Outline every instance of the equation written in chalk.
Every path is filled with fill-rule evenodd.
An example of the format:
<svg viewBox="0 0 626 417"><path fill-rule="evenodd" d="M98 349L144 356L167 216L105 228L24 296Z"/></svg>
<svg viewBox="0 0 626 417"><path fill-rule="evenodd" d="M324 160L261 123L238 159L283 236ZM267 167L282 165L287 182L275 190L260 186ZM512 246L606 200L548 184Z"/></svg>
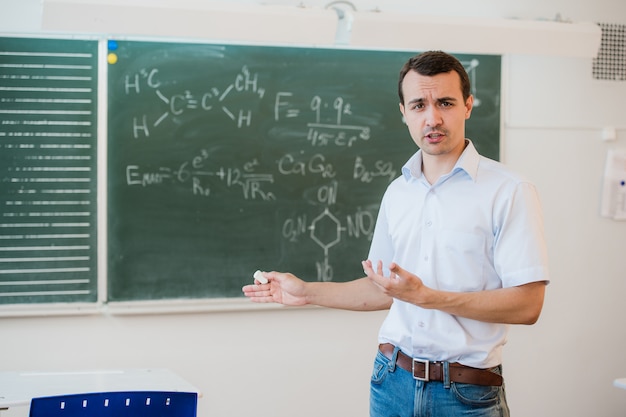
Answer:
<svg viewBox="0 0 626 417"><path fill-rule="evenodd" d="M288 153L282 156L275 164L273 172L259 172L260 162L256 159L248 161L237 167L226 167L218 165L219 161L210 161L210 151L202 149L198 155L174 168L165 166L147 170L138 165L126 165L126 185L146 187L154 186L183 185L194 195L208 197L212 195L211 181L218 181L224 183L229 188L234 188L241 191L241 197L246 200L276 200L276 194L268 189L280 176L317 176L321 179L331 179L337 177L337 172L332 164L326 162L325 156L320 153L314 154L306 160L299 160L293 155ZM382 160L377 160L372 167L366 167L361 156L356 156L352 168L352 180L368 183L377 178L382 178L391 181L397 176L397 171L391 162Z"/></svg>
<svg viewBox="0 0 626 417"><path fill-rule="evenodd" d="M266 89L259 85L259 73L251 73L248 66L244 66L239 73L234 75L231 83L223 87L211 87L206 91L192 91L188 89L168 95L159 89L164 84L159 79L160 70L156 68L142 69L135 73L125 75L124 88L126 95L139 94L148 89L163 105L162 113L152 116L145 114L132 115L132 138L149 138L153 131L162 127L170 119L180 116L187 112L219 113L231 121L236 128L251 127L255 118L254 111L249 108L241 107L233 108L228 99L233 96L245 94L253 100L263 100L266 95ZM351 125L342 123L343 116L352 114L351 104L346 102L342 97L335 97L331 103L326 102L319 96L315 95L310 100L308 110L312 119L304 124L307 131L307 141L314 146L353 146L357 140L366 141L370 138L370 127L365 125ZM273 119L277 122L284 118L300 118L304 109L294 108L290 100L294 93L280 90L272 97Z"/></svg>

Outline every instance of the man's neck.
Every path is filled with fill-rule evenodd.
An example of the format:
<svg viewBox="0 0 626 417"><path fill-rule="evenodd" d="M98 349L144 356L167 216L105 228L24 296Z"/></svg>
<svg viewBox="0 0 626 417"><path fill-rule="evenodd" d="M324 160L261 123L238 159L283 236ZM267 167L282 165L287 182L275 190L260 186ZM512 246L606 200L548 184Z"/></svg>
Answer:
<svg viewBox="0 0 626 417"><path fill-rule="evenodd" d="M447 174L451 171L455 164L454 163L450 164L439 163L438 161L429 161L428 159L432 158L430 155L429 158L424 158L422 162L422 172L427 181L432 185L438 181L440 177Z"/></svg>
<svg viewBox="0 0 626 417"><path fill-rule="evenodd" d="M438 155L433 155L422 152L422 172L427 181L432 185L436 183L441 177L451 172L467 145L467 141L457 152Z"/></svg>

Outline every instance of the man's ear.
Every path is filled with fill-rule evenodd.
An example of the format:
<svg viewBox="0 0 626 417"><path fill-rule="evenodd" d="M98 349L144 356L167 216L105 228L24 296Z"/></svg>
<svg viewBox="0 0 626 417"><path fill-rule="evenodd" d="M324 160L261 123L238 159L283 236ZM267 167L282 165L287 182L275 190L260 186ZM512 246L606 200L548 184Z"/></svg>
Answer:
<svg viewBox="0 0 626 417"><path fill-rule="evenodd" d="M466 101L465 105L466 107L466 111L465 118L466 120L470 118L472 109L473 109L473 105L474 99L473 95L470 95Z"/></svg>

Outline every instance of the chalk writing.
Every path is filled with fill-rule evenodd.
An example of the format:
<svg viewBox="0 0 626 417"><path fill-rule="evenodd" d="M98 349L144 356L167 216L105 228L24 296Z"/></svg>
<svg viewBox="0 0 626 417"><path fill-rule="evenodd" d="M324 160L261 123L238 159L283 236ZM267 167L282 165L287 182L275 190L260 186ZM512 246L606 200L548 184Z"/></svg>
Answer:
<svg viewBox="0 0 626 417"><path fill-rule="evenodd" d="M160 129L168 129L182 117L191 114L202 114L206 117L224 116L233 123L233 128L240 129L254 127L257 120L255 113L267 99L271 103L273 119L276 123L304 119L300 129L305 134L306 142L312 149L333 148L353 148L359 143L371 140L371 126L346 122L359 110L340 94L327 99L327 95L313 94L307 99L292 91L281 90L272 95L263 84L265 79L249 65L243 65L227 85L212 85L203 90L183 86L176 92L171 92L178 83L172 82L159 67L144 68L126 76L122 85L123 93L128 96L153 94L157 110L152 113L143 113L132 115L132 139L147 139ZM126 165L126 185L132 187L160 187L181 186L195 197L216 199L226 190L237 189L242 201L277 201L283 177L314 177L332 182L315 186L311 191L312 201L324 206L321 213L307 223L306 216L283 219L282 236L290 242L297 242L305 235L322 249L325 258L316 262L317 279L323 281L332 280L333 268L329 261L329 251L344 238L370 238L373 231L373 212L361 210L341 220L331 211L339 196L338 167L322 152L286 152L269 165L258 158L242 159L240 166L226 166L220 163L218 156L203 148L190 158L174 166L146 166L132 163ZM356 154L351 167L344 163L341 168L356 182L371 183L378 179L389 183L397 176L397 170L392 162L380 159L366 162L363 156ZM246 99L235 99L243 95ZM222 184L218 192L217 183Z"/></svg>
<svg viewBox="0 0 626 417"><path fill-rule="evenodd" d="M217 179L229 187L239 187L245 200L261 199L266 200L274 200L275 196L273 193L262 189L262 183L274 183L274 178L273 174L253 172L258 165L258 160L243 162L241 167L210 166L209 161L210 153L204 148L199 154L190 160L184 161L176 168L164 166L153 168L143 168L138 165L127 165L126 170L126 185L131 186L139 186L144 187L182 184L187 186L191 194L206 197L211 196L211 188L206 179L211 178Z"/></svg>
<svg viewBox="0 0 626 417"><path fill-rule="evenodd" d="M277 163L279 172L284 175L290 175L294 174L303 176L309 174L318 174L323 178L332 178L336 176L336 173L333 166L325 161L325 155L317 153L310 157L307 161L297 161L293 155L289 154L284 155Z"/></svg>

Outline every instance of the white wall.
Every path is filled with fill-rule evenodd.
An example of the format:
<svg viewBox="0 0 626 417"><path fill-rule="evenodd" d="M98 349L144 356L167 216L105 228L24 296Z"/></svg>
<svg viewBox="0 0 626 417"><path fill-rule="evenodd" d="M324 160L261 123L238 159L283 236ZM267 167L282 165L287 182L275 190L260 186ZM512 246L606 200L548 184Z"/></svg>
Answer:
<svg viewBox="0 0 626 417"><path fill-rule="evenodd" d="M535 327L513 327L509 344L505 350L505 361L514 377L509 379L511 405L521 416L622 416L626 410L625 391L611 387L611 380L625 374L626 332L620 322L620 311L626 290L626 263L623 252L626 247L626 224L599 217L600 188L607 149L626 147L622 98L626 92L626 84L591 80L591 63L574 59L539 59L511 57L509 84L509 105L504 158L510 166L524 172L538 185L543 201L553 281L549 287L542 319ZM605 125L621 125L616 142L602 142L600 128Z"/></svg>
<svg viewBox="0 0 626 417"><path fill-rule="evenodd" d="M601 218L598 213L604 162L608 148L626 148L626 82L597 81L591 78L591 59L520 56L505 56L503 160L535 181L543 199L553 281L548 288L544 312L538 324L528 327L512 327L509 343L505 349L505 365L509 402L515 417L617 417L626 414L626 391L611 386L616 377L626 377L626 331L623 323L626 288L626 223ZM132 367L168 367L202 390L198 416L366 416L369 376L376 347L376 333L384 313L357 313L314 309L129 316L92 315L64 317L0 318L0 370L54 370ZM447 16L553 18L557 13L572 20L626 24L626 3L622 0L548 0L508 1L488 0L469 2L461 0L443 2L398 0L382 2L353 0L360 11L375 8ZM41 4L37 0L0 0L0 32L40 32ZM601 129L606 126L617 126L618 140L610 142L601 141ZM278 4L322 6L328 1L283 0Z"/></svg>

